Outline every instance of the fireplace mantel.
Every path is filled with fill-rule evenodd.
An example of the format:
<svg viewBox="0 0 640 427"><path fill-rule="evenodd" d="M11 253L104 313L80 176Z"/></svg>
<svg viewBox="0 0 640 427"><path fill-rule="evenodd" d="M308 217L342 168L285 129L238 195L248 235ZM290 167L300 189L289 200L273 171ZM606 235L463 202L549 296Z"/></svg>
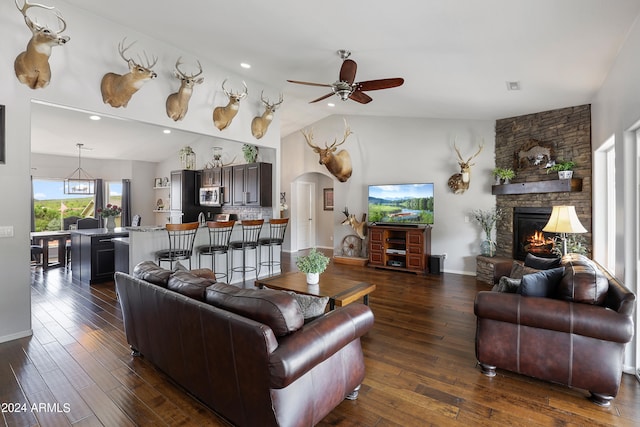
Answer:
<svg viewBox="0 0 640 427"><path fill-rule="evenodd" d="M492 185L492 195L528 194L535 193L575 192L582 191L582 178L573 178L571 179L538 181L498 185Z"/></svg>

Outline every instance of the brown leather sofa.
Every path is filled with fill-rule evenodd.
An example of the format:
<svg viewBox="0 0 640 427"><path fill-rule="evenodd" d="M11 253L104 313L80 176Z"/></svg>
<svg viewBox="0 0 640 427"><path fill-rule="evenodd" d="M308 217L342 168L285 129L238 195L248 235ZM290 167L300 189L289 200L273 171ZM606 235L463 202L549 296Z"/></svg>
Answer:
<svg viewBox="0 0 640 427"><path fill-rule="evenodd" d="M570 254L562 258L562 278L550 297L534 297L513 293L489 291L479 292L475 300L474 311L477 317L476 344L476 356L483 374L494 377L498 368L590 391L590 400L601 406L608 406L618 392L621 380L625 345L631 341L634 333L633 314L635 306L635 295L593 261L579 255ZM500 274L505 274L511 266L503 265L495 269Z"/></svg>
<svg viewBox="0 0 640 427"><path fill-rule="evenodd" d="M127 340L136 355L142 355L190 393L234 425L241 426L314 426L346 398L354 399L366 372L359 338L373 326L373 313L364 304L352 304L330 312L305 324L297 302L288 293L272 290L242 289L185 272L172 273L147 262L145 267L137 266L133 274L115 273L115 283L122 309Z"/></svg>

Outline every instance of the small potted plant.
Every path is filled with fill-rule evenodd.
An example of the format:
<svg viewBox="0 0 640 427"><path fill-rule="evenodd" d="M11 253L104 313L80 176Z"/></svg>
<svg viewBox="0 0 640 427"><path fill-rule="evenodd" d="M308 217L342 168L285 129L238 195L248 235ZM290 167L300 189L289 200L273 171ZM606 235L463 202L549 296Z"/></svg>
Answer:
<svg viewBox="0 0 640 427"><path fill-rule="evenodd" d="M303 256L296 258L296 265L299 270L307 275L307 283L311 285L317 285L319 282L319 277L320 273L324 272L330 260L330 259L320 252L319 252L314 248L312 248L308 255Z"/></svg>
<svg viewBox="0 0 640 427"><path fill-rule="evenodd" d="M511 179L513 179L516 175L514 171L510 168L495 168L493 171L493 175L495 176L496 180L495 185L499 185L501 180L503 180L505 184L509 184Z"/></svg>
<svg viewBox="0 0 640 427"><path fill-rule="evenodd" d="M248 144L243 144L242 149L243 155L247 163L255 163L258 155L258 147L254 145Z"/></svg>
<svg viewBox="0 0 640 427"><path fill-rule="evenodd" d="M558 172L559 179L568 179L572 178L573 173L573 169L576 165L574 161L556 160L554 165L553 165L547 169L547 173L554 171Z"/></svg>

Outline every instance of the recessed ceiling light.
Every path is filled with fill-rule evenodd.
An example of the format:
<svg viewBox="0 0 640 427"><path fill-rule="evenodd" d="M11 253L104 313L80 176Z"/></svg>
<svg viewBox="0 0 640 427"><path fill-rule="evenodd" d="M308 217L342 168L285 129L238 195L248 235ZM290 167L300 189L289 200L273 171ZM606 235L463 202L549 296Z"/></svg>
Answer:
<svg viewBox="0 0 640 427"><path fill-rule="evenodd" d="M335 104L330 102L327 104L329 107L335 107Z"/></svg>
<svg viewBox="0 0 640 427"><path fill-rule="evenodd" d="M171 132L171 130L169 129L164 129L163 132L165 134L170 134Z"/></svg>
<svg viewBox="0 0 640 427"><path fill-rule="evenodd" d="M246 69L250 69L251 67L251 65L247 63L244 62L240 64L241 67Z"/></svg>
<svg viewBox="0 0 640 427"><path fill-rule="evenodd" d="M92 115L88 117L91 118L89 119L96 121L101 120L101 117L97 115Z"/></svg>
<svg viewBox="0 0 640 427"><path fill-rule="evenodd" d="M520 82L518 81L507 81L506 83L508 91L517 91L521 90Z"/></svg>

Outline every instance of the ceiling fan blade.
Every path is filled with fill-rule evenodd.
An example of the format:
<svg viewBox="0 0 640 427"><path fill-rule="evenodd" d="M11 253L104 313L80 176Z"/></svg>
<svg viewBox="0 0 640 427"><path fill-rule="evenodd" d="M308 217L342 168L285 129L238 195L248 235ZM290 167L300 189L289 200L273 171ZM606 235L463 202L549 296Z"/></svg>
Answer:
<svg viewBox="0 0 640 427"><path fill-rule="evenodd" d="M351 99L362 104L366 104L372 101L372 98L359 90L355 90L349 97Z"/></svg>
<svg viewBox="0 0 640 427"><path fill-rule="evenodd" d="M314 103L325 99L335 94L332 92L309 102L310 103Z"/></svg>
<svg viewBox="0 0 640 427"><path fill-rule="evenodd" d="M332 85L330 84L325 84L308 82L291 80L287 80L287 82L298 84L308 85L313 86L328 87L332 87Z"/></svg>
<svg viewBox="0 0 640 427"><path fill-rule="evenodd" d="M400 86L404 83L404 78L390 78L388 79L382 79L366 81L357 83L359 90L367 91L385 89Z"/></svg>
<svg viewBox="0 0 640 427"><path fill-rule="evenodd" d="M344 60L340 70L339 76L339 80L347 82L351 85L354 81L357 69L357 65L356 62L350 59Z"/></svg>

